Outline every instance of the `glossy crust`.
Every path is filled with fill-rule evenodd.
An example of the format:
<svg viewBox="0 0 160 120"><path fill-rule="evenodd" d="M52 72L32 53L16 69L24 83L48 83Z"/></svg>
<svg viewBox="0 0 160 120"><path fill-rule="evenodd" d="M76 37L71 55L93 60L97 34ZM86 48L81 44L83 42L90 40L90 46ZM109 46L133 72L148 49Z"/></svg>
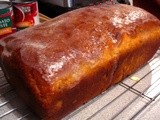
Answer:
<svg viewBox="0 0 160 120"><path fill-rule="evenodd" d="M101 5L83 8L65 14L47 22L34 27L29 28L7 37L0 41L1 46L3 46L3 50L1 47L1 65L10 84L12 84L20 95L33 109L38 115L47 120L53 120L60 119L105 90L112 85L124 79L125 77L141 67L155 54L160 45L160 22L157 18L141 9L126 5Z"/></svg>

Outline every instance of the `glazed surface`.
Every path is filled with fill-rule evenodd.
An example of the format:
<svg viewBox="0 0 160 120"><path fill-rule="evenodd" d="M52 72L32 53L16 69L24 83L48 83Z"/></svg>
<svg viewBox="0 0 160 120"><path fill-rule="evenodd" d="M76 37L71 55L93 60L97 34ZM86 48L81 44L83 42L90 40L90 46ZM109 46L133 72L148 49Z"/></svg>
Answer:
<svg viewBox="0 0 160 120"><path fill-rule="evenodd" d="M123 5L116 5L112 6L106 5L98 5L100 6L84 8L74 11L74 14L71 12L52 20L43 24L16 34L9 37L9 42L7 43L7 47L10 51L4 51L4 54L10 55L15 50L20 49L21 58L24 63L38 70L42 74L45 81L52 83L56 79L57 79L61 76L65 76L68 72L75 71L79 70L79 66L85 63L92 66L96 63L98 58L102 55L105 50L112 49L118 45L121 41L121 37L124 32L129 34L129 35L133 34L134 29L141 24L147 22L148 20L155 21L151 15L147 13L140 9L137 9ZM22 36L20 35L26 33Z"/></svg>

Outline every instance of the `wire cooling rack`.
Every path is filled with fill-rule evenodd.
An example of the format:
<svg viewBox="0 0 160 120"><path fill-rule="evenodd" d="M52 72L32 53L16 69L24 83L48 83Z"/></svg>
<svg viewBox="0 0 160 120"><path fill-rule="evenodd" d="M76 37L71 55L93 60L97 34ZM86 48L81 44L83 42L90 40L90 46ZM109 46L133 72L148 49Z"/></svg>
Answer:
<svg viewBox="0 0 160 120"><path fill-rule="evenodd" d="M116 85L115 85L84 105L79 108L63 119L66 120L99 120L97 119L104 120L128 120L132 119L139 120L150 119L159 120L160 118L160 114L159 116L158 110L160 107L160 49L159 49L152 59L142 68L130 76L125 79L120 83ZM1 69L0 70L0 120L40 120L23 102L15 92L15 91L7 82Z"/></svg>

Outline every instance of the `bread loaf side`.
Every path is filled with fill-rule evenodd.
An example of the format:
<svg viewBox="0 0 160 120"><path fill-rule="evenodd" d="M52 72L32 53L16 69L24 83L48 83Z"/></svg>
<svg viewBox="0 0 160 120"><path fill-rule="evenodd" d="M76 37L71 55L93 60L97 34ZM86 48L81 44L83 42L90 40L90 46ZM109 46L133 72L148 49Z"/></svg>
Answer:
<svg viewBox="0 0 160 120"><path fill-rule="evenodd" d="M155 17L149 13L139 8L127 5L107 5L103 4L97 6L87 7L75 10L67 13L41 24L21 31L11 35L5 38L0 41L1 49L1 66L9 83L17 90L17 92L30 107L42 118L48 120L54 120L62 118L83 104L87 102L101 93L111 86L121 81L127 76L131 74L144 65L150 60L160 46L160 21Z"/></svg>

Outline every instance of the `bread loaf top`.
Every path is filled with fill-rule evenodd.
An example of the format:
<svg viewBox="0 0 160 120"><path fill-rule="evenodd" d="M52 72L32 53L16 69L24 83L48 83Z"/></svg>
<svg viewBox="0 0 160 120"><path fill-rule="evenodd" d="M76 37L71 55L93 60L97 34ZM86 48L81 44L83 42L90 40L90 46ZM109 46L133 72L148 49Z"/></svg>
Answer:
<svg viewBox="0 0 160 120"><path fill-rule="evenodd" d="M21 31L11 35L5 38L1 41L1 45L5 47L3 51L2 56L14 56L18 55L24 64L36 70L42 74L42 77L46 83L54 83L57 79L62 78L69 76L74 79L78 80L83 74L96 66L102 57L108 57L104 59L109 59L109 56L112 56L114 52L113 51L120 45L122 41L122 37L126 34L132 37L136 37L137 33L145 31L148 28L159 29L160 23L158 19L152 15L143 10L139 8L133 7L126 5L107 5L101 5L88 7L75 10L60 16L44 23Z"/></svg>

